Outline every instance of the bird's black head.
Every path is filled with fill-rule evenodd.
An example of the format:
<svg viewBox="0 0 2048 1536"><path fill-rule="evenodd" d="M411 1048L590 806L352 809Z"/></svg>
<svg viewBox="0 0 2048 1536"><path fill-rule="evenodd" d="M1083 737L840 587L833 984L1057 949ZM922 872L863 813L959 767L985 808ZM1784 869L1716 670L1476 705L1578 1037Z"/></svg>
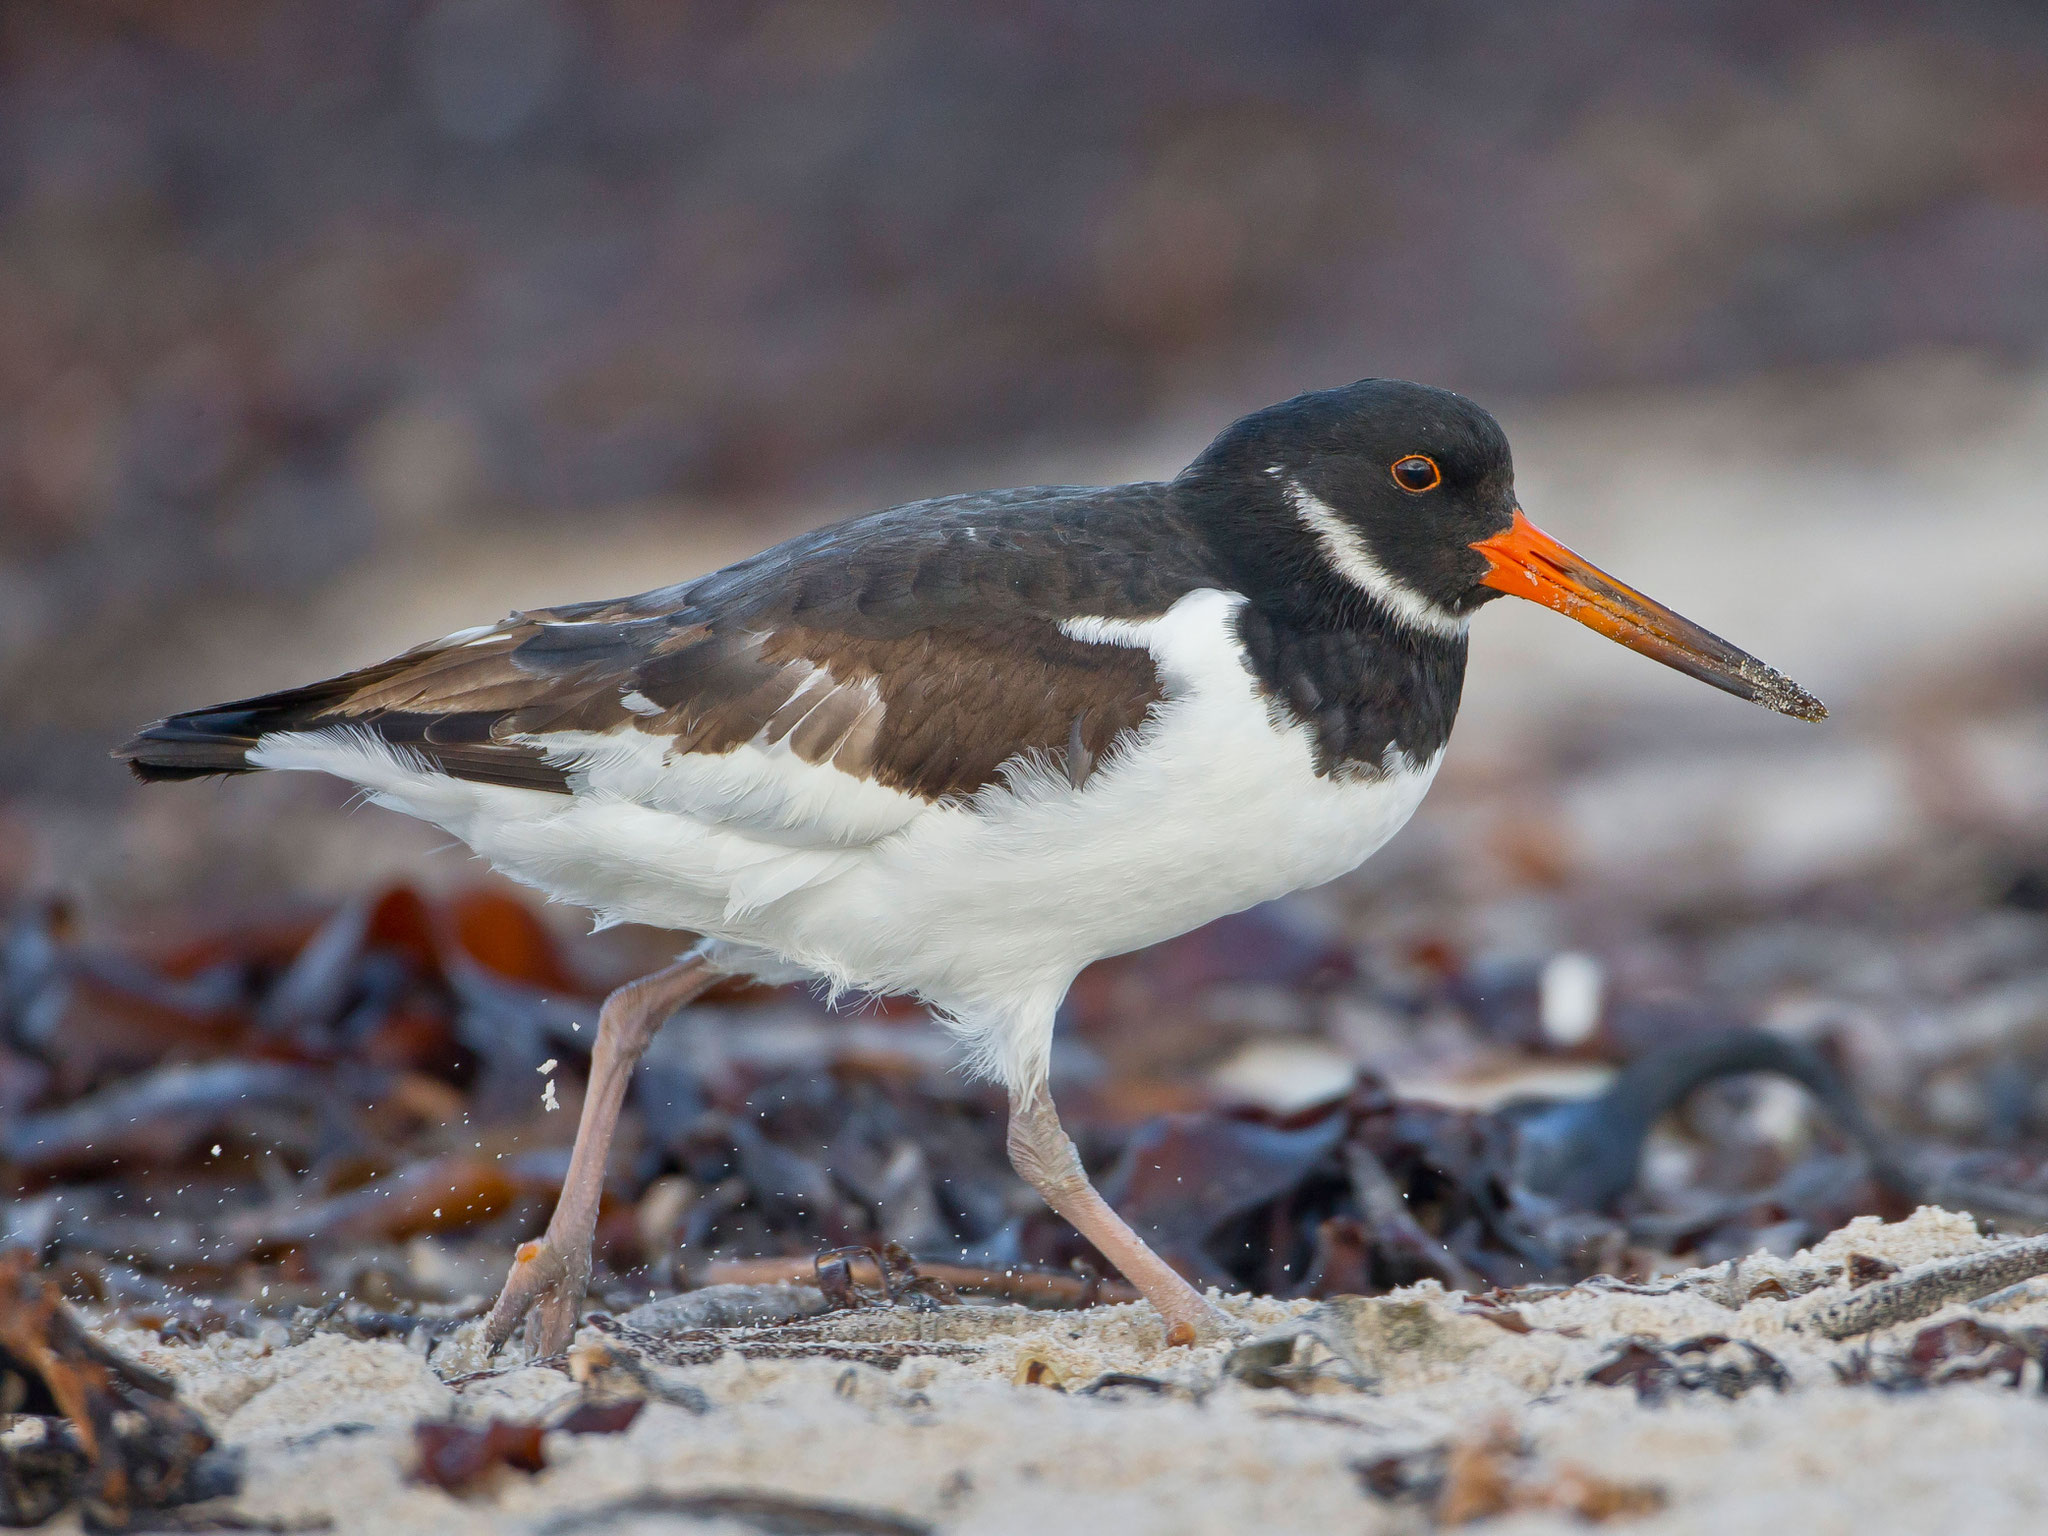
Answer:
<svg viewBox="0 0 2048 1536"><path fill-rule="evenodd" d="M1258 586L1308 601L1354 607L1361 593L1406 627L1449 633L1460 630L1473 610L1499 593L1483 585L1490 562L1472 546L1509 528L1516 504L1510 448L1498 423L1482 408L1452 392L1398 380L1369 379L1347 386L1305 394L1241 418L1224 431L1180 478L1183 494L1204 511L1227 558L1246 561Z"/></svg>
<svg viewBox="0 0 2048 1536"><path fill-rule="evenodd" d="M1531 524L1517 505L1506 436L1488 413L1457 394L1403 381L1370 379L1345 387L1307 394L1244 417L1225 430L1175 482L1175 495L1202 526L1216 563L1258 609L1312 631L1365 625L1461 647L1467 618L1496 595L1516 595L1559 611L1618 642L1723 690L1799 718L1818 720L1827 713L1820 701L1775 670L1605 573Z"/></svg>

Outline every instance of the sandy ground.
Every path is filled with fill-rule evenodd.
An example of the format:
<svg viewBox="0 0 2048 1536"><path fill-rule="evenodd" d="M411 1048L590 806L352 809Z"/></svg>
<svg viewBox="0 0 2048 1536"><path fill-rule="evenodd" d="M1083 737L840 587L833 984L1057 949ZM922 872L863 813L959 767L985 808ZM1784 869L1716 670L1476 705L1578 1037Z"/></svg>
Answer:
<svg viewBox="0 0 2048 1536"><path fill-rule="evenodd" d="M1837 1370L1864 1351L1883 1369L1923 1328L1960 1316L2008 1328L2048 1323L2048 1280L2037 1280L1841 1343L1819 1332L1818 1313L1851 1292L1845 1273L1855 1254L1910 1269L1988 1247L1969 1218L1929 1208L1896 1225L1863 1218L1788 1260L1760 1255L1631 1291L1594 1283L1516 1301L1505 1323L1434 1286L1323 1305L1233 1297L1227 1304L1247 1336L1316 1332L1277 1352L1279 1385L1254 1386L1225 1369L1239 1338L1168 1351L1152 1316L1134 1305L1063 1314L966 1305L925 1313L882 1307L786 1328L721 1335L724 1352L705 1364L673 1365L675 1344L584 1327L578 1349L635 1352L658 1388L684 1400L701 1392L703 1411L654 1400L624 1435L549 1434L544 1473L506 1473L463 1499L410 1481L413 1423L424 1416L536 1418L566 1405L580 1389L559 1370L529 1365L449 1385L472 1362L458 1333L429 1359L401 1344L320 1335L298 1345L218 1336L201 1345L162 1345L152 1335L109 1329L109 1340L172 1376L225 1440L246 1452L245 1514L330 1520L338 1531L408 1533L819 1529L1050 1533L1076 1524L1116 1532L1407 1531L1430 1527L1428 1507L1367 1492L1359 1468L1444 1447L1513 1446L1480 1454L1525 1503L1558 1503L1597 1489L1617 1522L1650 1532L1916 1533L2038 1531L2048 1517L2048 1398L2032 1365L2020 1390L1980 1381L1898 1392L1840 1382ZM1708 1334L1758 1344L1785 1368L1786 1386L1674 1393L1658 1404L1585 1378L1633 1338L1673 1343ZM709 1490L769 1492L848 1505L907 1524L789 1526L647 1510L648 1498ZM1539 1506L1498 1515L1489 1529L1531 1532L1582 1528L1579 1514ZM1150 1378L1149 1384L1097 1386L1106 1372Z"/></svg>

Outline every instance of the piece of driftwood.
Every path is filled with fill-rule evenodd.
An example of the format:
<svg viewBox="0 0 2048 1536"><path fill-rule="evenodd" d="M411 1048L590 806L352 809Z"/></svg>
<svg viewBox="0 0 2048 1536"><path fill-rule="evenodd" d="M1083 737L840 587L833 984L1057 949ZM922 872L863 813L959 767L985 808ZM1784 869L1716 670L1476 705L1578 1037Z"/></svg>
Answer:
<svg viewBox="0 0 2048 1536"><path fill-rule="evenodd" d="M775 1536L930 1536L935 1528L927 1522L891 1512L754 1490L724 1490L677 1492L652 1489L553 1518L538 1529L546 1536L564 1536L585 1531L609 1531L636 1516L664 1516L692 1522L716 1521Z"/></svg>
<svg viewBox="0 0 2048 1536"><path fill-rule="evenodd" d="M917 1273L959 1293L1016 1302L1029 1307L1064 1309L1094 1304L1127 1302L1137 1299L1137 1292L1123 1281L1078 1274L1025 1268L995 1269L955 1263L918 1260ZM708 1287L722 1285L775 1286L817 1286L815 1259L809 1255L800 1257L722 1260L709 1264L703 1273Z"/></svg>
<svg viewBox="0 0 2048 1536"><path fill-rule="evenodd" d="M760 1283L715 1282L693 1291L657 1298L634 1308L621 1319L627 1326L643 1333L662 1335L693 1330L767 1326L818 1316L832 1308L823 1293L813 1280ZM783 1264L780 1260L739 1262Z"/></svg>
<svg viewBox="0 0 2048 1536"><path fill-rule="evenodd" d="M1815 1304L1801 1319L1801 1325L1832 1339L1847 1338L1929 1315L1951 1302L1973 1300L2037 1275L2048 1274L2048 1235L2024 1239L1975 1253L1918 1265L1892 1278L1875 1281L1844 1296Z"/></svg>

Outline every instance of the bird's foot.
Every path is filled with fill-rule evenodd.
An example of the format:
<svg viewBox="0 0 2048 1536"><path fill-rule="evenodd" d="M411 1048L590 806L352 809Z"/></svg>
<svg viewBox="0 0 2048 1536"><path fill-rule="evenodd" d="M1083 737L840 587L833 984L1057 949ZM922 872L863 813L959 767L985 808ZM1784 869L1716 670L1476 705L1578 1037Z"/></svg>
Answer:
<svg viewBox="0 0 2048 1536"><path fill-rule="evenodd" d="M538 1360L564 1352L575 1329L588 1282L591 1265L589 1247L560 1243L551 1231L546 1237L520 1244L506 1281L487 1318L483 1335L487 1354L494 1353L508 1341L523 1317L527 1324L527 1339L531 1359Z"/></svg>

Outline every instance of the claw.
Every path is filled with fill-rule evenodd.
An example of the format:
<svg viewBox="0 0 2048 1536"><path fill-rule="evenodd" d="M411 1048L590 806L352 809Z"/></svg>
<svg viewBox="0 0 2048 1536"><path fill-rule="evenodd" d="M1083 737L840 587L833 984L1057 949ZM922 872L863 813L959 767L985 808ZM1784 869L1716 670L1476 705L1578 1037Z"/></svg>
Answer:
<svg viewBox="0 0 2048 1536"><path fill-rule="evenodd" d="M1197 1305L1188 1307L1159 1308L1166 1327L1164 1341L1168 1348L1190 1347L1196 1344L1231 1339L1246 1331L1248 1326L1204 1298L1197 1298Z"/></svg>

